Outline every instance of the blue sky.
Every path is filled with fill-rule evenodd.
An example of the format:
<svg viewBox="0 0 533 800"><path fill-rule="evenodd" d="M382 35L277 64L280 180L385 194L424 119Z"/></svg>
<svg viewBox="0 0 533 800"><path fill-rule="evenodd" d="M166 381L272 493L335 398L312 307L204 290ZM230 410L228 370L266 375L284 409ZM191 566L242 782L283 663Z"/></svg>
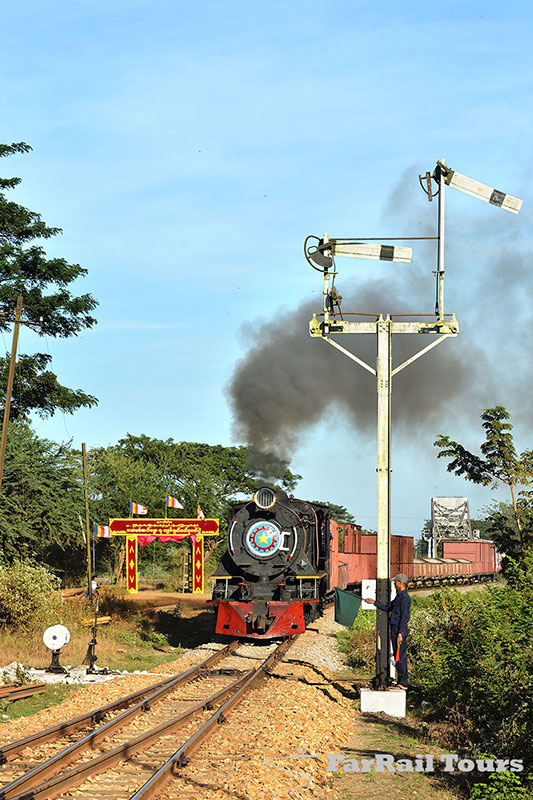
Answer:
<svg viewBox="0 0 533 800"><path fill-rule="evenodd" d="M529 444L522 385L514 381L532 353L527 342L529 273L502 279L496 291L484 279L486 262L516 251L523 260L530 249L531 211L531 9L526 3L428 2L183 2L21 2L3 9L0 141L28 141L34 152L4 160L1 173L24 179L12 196L64 230L46 249L88 268L89 274L77 287L99 299L98 326L74 340L47 342L60 380L99 396L99 407L35 424L40 435L95 445L113 443L127 432L227 444L236 442L225 388L248 346L242 323L290 322L299 304L315 297L320 311L320 276L309 269L302 257L302 241L309 233L343 236L415 235L434 224L436 208L425 203L416 178L443 157L459 171L525 199L519 218L449 191L448 310L457 310L465 337L442 347L458 347L464 362L481 357L473 345L483 339L487 368L501 389L486 405L504 403L514 415L519 447ZM393 440L393 528L415 534L429 513L432 495L469 495L473 512L505 494L474 487L446 473L431 444L438 432L448 433L474 448L480 439L478 397L454 397L452 375L450 399L436 425ZM312 425L291 455L293 470L304 475L298 495L344 503L366 526L375 526L375 440L369 431L356 430L341 412ZM390 265L360 262L342 267L355 292L359 281L390 276ZM424 281L435 266L432 251L421 249L418 264ZM37 342L24 330L20 349L33 353ZM428 308L434 291L428 280Z"/></svg>

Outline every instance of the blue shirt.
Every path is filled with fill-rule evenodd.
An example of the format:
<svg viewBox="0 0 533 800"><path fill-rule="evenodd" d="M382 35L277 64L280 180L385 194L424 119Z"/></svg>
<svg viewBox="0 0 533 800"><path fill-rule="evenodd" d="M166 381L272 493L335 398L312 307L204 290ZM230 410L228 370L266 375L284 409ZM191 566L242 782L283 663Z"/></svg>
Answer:
<svg viewBox="0 0 533 800"><path fill-rule="evenodd" d="M390 613L389 621L390 627L398 627L398 632L407 635L408 631L408 624L410 617L410 610L411 600L406 589L397 593L396 597L388 604L383 604L376 600L374 605L381 610Z"/></svg>

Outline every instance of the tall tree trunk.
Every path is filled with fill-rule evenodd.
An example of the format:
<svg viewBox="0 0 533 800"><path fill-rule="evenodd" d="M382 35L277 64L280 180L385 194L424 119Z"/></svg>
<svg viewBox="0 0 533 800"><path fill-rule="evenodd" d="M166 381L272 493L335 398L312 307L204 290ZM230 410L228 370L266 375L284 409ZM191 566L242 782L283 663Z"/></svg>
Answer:
<svg viewBox="0 0 533 800"><path fill-rule="evenodd" d="M522 559L524 558L524 545L522 529L519 512L517 505L513 483L509 483L510 489L511 491L514 513L520 540L520 545L521 549Z"/></svg>
<svg viewBox="0 0 533 800"><path fill-rule="evenodd" d="M126 551L126 546L125 542L121 542L117 555L117 566L115 572L115 577L117 585L124 585L125 581L125 573Z"/></svg>

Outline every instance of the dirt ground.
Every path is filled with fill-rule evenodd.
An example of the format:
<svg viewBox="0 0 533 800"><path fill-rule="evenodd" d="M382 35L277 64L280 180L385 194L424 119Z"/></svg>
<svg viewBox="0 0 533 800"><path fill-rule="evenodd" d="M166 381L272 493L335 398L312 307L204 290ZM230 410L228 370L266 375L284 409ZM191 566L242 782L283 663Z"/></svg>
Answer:
<svg viewBox="0 0 533 800"><path fill-rule="evenodd" d="M137 594L132 593L126 595L127 599L138 604L142 607L154 608L173 607L179 602L182 606L194 609L205 608L207 600L211 599L211 593L185 593L171 592L149 589L140 589Z"/></svg>
<svg viewBox="0 0 533 800"><path fill-rule="evenodd" d="M146 608L162 608L173 607L179 602L182 606L199 609L206 607L206 601L211 599L211 592L197 593L185 593L171 592L147 588L140 588L138 593L128 593L124 595L126 599ZM84 586L65 590L64 589L61 593L64 600L81 596L84 591ZM104 583L102 590L105 592L108 587Z"/></svg>
<svg viewBox="0 0 533 800"><path fill-rule="evenodd" d="M365 773L346 773L342 767L336 774L334 786L338 793L339 800L382 800L385 796L389 800L455 800L461 796L447 775L442 773L440 759L443 749L436 745L418 740L417 724L408 718L395 719L383 714L362 714L354 709L351 725L347 731L346 743L341 750L346 759L357 759L358 765L362 767L362 759L375 759L375 754L392 754L396 763L398 759L408 759L416 765L416 756L434 755L435 772L378 772L373 770Z"/></svg>

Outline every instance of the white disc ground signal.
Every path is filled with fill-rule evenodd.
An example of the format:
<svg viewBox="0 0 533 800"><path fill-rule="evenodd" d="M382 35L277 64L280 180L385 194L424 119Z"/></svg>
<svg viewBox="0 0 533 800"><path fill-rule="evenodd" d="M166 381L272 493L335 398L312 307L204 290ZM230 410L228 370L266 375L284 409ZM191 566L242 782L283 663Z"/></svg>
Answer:
<svg viewBox="0 0 533 800"><path fill-rule="evenodd" d="M46 647L52 650L59 650L70 642L70 632L66 626L60 624L56 624L46 629L43 634L43 641Z"/></svg>

